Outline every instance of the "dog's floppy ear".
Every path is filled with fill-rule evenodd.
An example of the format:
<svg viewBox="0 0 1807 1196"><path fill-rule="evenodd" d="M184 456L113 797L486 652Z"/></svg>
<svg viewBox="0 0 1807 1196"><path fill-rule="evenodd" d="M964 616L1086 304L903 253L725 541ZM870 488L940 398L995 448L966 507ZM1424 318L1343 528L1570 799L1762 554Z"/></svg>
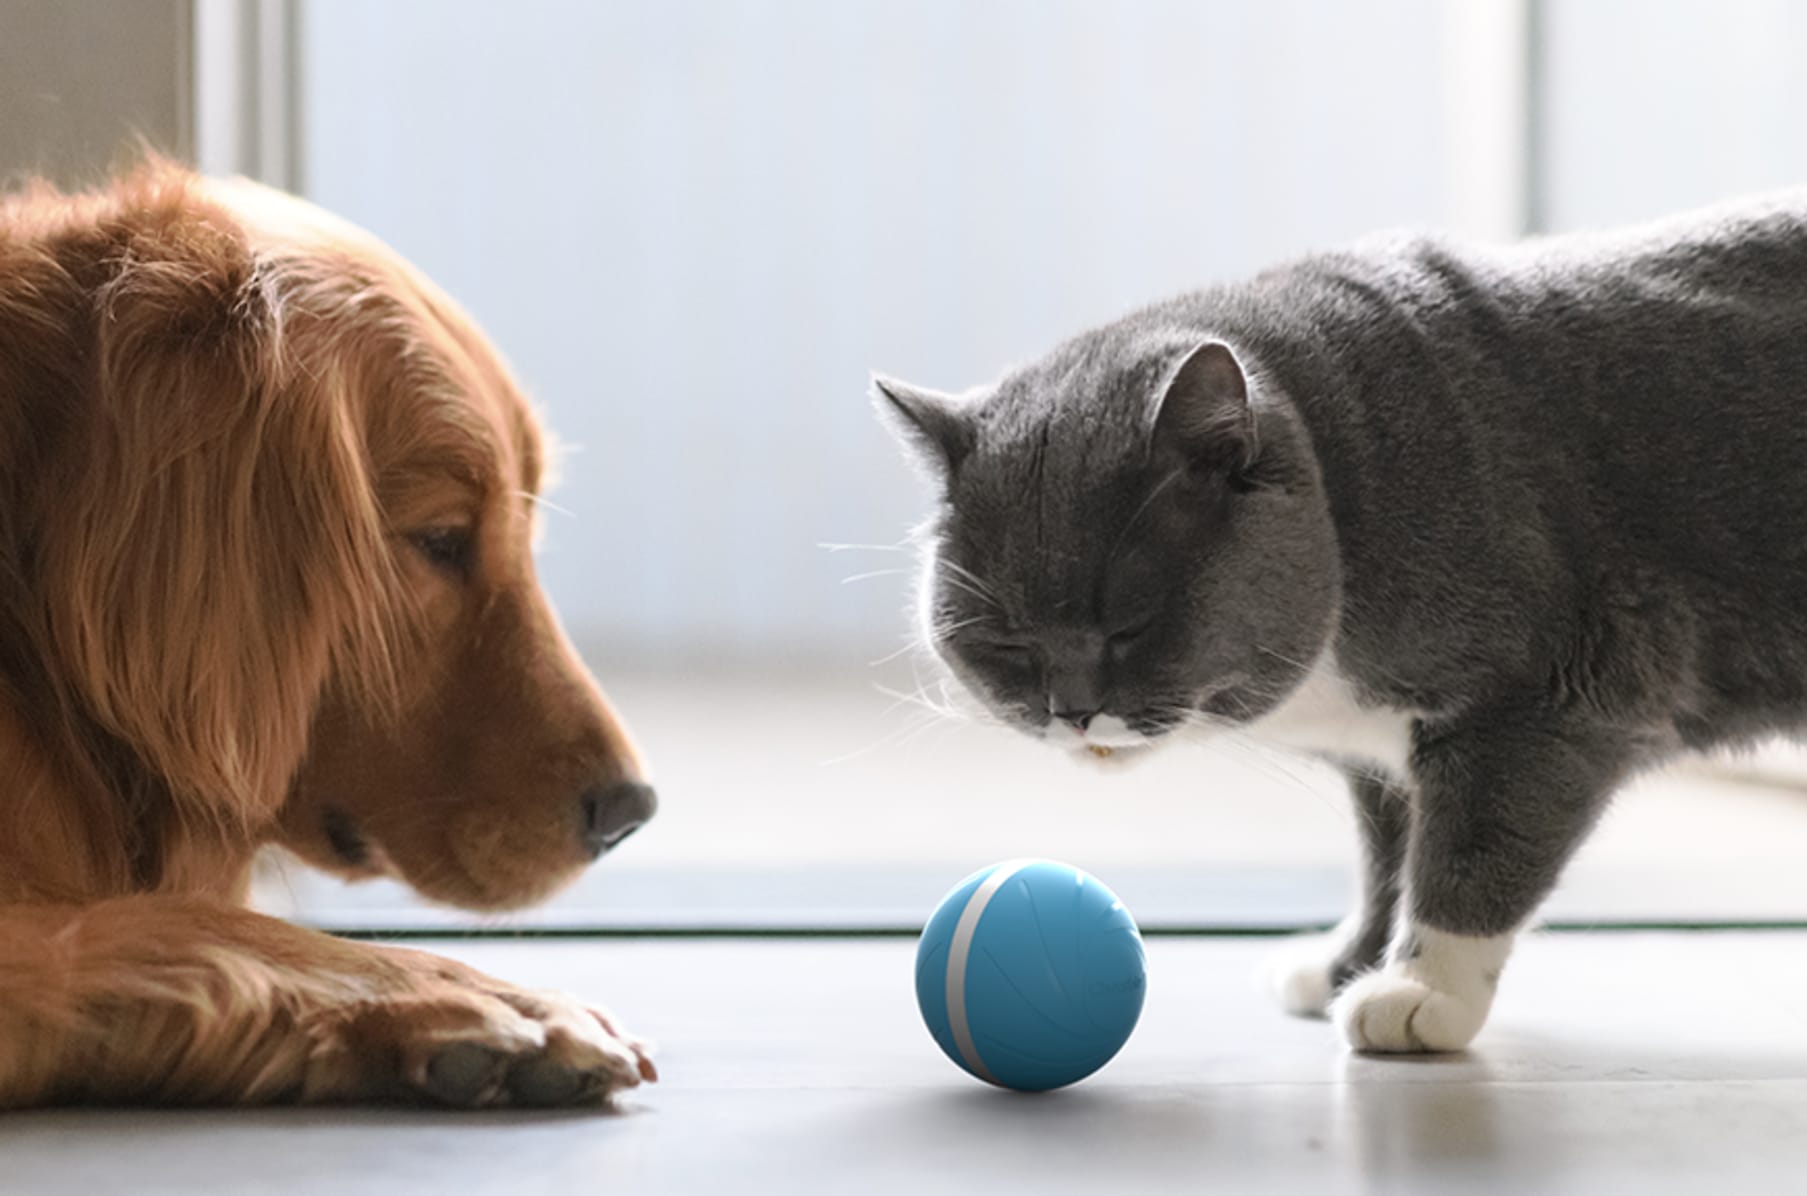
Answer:
<svg viewBox="0 0 1807 1196"><path fill-rule="evenodd" d="M327 360L290 361L279 302L238 227L226 213L180 193L130 212L117 274L98 294L88 421L44 544L51 641L88 712L128 744L184 804L200 802L214 818L253 817L277 808L304 752L313 709L335 666L386 667L385 583L395 568L367 477L362 441L340 373Z"/></svg>

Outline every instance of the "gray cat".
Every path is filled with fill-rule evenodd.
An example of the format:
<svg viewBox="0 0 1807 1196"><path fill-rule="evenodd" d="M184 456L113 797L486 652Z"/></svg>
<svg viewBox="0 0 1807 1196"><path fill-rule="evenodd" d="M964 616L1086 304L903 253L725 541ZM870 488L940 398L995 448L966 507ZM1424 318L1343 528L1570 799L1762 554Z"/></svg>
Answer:
<svg viewBox="0 0 1807 1196"><path fill-rule="evenodd" d="M997 717L1065 749L1135 753L1198 724L1248 729L1311 749L1344 766L1362 817L1366 863L1361 904L1325 946L1281 975L1281 999L1297 1013L1332 1013L1353 1048L1378 1051L1460 1050L1481 1030L1510 946L1614 792L1631 775L1674 754L1801 728L1807 720L1807 192L1794 192L1610 235L1562 236L1491 249L1420 237L1378 239L1149 307L1062 344L1046 357L960 398L875 378L878 407L940 489L922 584L924 631L954 676Z"/></svg>

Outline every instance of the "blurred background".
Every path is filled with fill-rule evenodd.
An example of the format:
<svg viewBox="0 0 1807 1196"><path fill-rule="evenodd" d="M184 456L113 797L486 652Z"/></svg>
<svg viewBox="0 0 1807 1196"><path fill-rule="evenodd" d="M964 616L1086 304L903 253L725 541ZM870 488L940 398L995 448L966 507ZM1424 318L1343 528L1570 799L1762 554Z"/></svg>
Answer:
<svg viewBox="0 0 1807 1196"><path fill-rule="evenodd" d="M0 170L93 182L136 135L217 173L246 173L299 192L382 236L462 301L509 357L568 449L539 564L573 637L650 752L665 805L659 820L552 907L503 924L604 928L909 925L965 872L1005 855L1058 855L1100 873L1156 926L1279 926L1330 921L1340 912L1354 845L1339 780L1323 769L1244 744L1180 746L1124 773L1083 770L1000 731L946 721L913 699L935 674L908 649L909 531L932 501L873 419L864 392L871 369L961 389L1129 307L1381 228L1412 225L1492 240L1626 221L1807 177L1807 7L1783 0L1134 0L1107 5L1081 0L604 0L0 0ZM1790 754L1651 777L1621 801L1551 909L1569 922L1756 921L1807 916L1794 862L1807 857L1807 814ZM271 870L264 901L322 924L383 928L467 922L384 884L349 889L291 868Z"/></svg>

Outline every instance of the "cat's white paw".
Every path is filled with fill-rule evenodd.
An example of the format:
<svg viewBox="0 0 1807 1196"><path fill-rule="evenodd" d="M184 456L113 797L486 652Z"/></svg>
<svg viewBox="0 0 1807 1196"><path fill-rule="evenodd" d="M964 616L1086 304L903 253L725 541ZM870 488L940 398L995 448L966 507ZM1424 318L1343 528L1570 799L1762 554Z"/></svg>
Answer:
<svg viewBox="0 0 1807 1196"><path fill-rule="evenodd" d="M1490 1002L1468 998L1434 988L1395 965L1352 980L1335 999L1331 1015L1350 1047L1356 1051L1384 1053L1414 1053L1460 1051L1472 1042L1487 1019Z"/></svg>
<svg viewBox="0 0 1807 1196"><path fill-rule="evenodd" d="M1321 1018L1327 1015L1333 995L1332 973L1335 962L1343 948L1343 940L1334 933L1300 938L1277 951L1268 963L1266 972L1267 986L1276 1000L1287 1013L1301 1017Z"/></svg>

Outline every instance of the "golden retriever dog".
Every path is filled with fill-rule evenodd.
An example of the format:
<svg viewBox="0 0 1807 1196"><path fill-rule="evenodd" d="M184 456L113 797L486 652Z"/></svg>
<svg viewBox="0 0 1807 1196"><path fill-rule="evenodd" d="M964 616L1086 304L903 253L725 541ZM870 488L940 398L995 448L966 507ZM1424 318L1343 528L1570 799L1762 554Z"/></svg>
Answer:
<svg viewBox="0 0 1807 1196"><path fill-rule="evenodd" d="M655 801L630 738L569 645L535 580L529 546L547 450L531 410L495 350L447 296L373 238L296 199L245 182L215 183L153 158L99 192L64 195L41 183L0 202L0 1108L80 1101L247 1103L400 1100L473 1106L590 1104L656 1075L645 1048L602 1011L565 995L522 989L424 952L337 940L245 909L252 857L270 843L345 877L396 876L430 899L489 911L543 899L650 817Z"/></svg>

